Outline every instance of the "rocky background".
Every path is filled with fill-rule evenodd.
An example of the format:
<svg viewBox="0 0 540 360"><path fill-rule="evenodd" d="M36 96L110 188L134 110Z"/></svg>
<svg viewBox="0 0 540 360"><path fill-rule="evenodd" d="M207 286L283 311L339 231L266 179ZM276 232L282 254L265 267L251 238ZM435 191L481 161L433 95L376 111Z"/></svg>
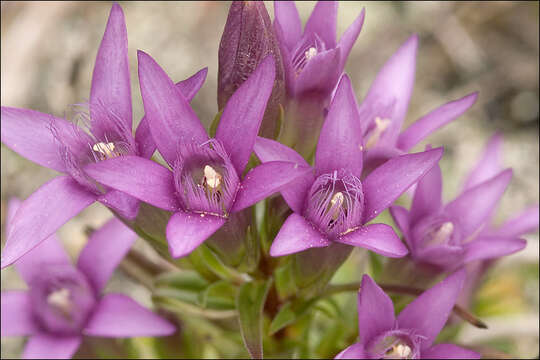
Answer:
<svg viewBox="0 0 540 360"><path fill-rule="evenodd" d="M538 84L539 56L538 2L413 2L409 3L373 2L342 2L339 9L338 34L342 33L365 6L367 12L364 27L349 58L346 69L361 101L378 70L389 56L413 33L419 34L416 80L406 126L439 105L474 91L481 92L478 101L465 115L428 139L435 146L445 145L445 154L442 161L445 199L452 199L461 185L466 171L474 164L488 138L497 130L504 135L504 163L514 168L514 178L501 203L496 217L501 220L539 201L539 91ZM106 2L1 2L1 105L22 107L62 116L69 111L68 105L88 100L93 64L111 5ZM217 52L229 5L225 2L121 2L127 22L135 120L141 118L143 111L137 79L136 50L141 49L152 55L175 81L185 79L206 65L209 69L207 81L192 103L197 113L207 126L217 111ZM491 326L487 331L467 326L460 336L463 344L480 343L492 345L504 356L533 357L538 356L538 233L529 237L526 250L500 261L482 288L481 295L490 300L491 307L479 307L476 312ZM1 175L2 243L6 203L11 196L26 198L46 181L57 174L28 161L1 145ZM92 205L60 230L60 235L74 258L86 240L85 229L102 225L111 215L103 206ZM110 289L129 293L150 306L149 295L121 272L108 284ZM23 344L22 338L2 338L1 357L17 357ZM1 271L1 289L21 288L25 286L12 268ZM301 2L297 4L304 23L313 7L313 2ZM344 271L357 271L355 278L360 278L362 272L349 265ZM266 1L269 13L273 18L273 4ZM348 263L353 264L359 259L353 256ZM424 149L425 142L415 149Z"/></svg>

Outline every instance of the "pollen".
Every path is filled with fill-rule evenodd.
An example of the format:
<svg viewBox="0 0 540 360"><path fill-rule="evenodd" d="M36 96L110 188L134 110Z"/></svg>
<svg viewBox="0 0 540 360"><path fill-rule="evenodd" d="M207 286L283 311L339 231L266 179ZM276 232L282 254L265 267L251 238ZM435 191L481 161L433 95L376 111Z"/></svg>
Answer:
<svg viewBox="0 0 540 360"><path fill-rule="evenodd" d="M310 60L319 53L315 47L311 47L306 51L305 52L305 56L306 60Z"/></svg>
<svg viewBox="0 0 540 360"><path fill-rule="evenodd" d="M381 136L388 127L390 125L391 121L390 119L381 119L380 117L376 117L375 120L375 127L372 131L366 143L366 149L369 149L373 147L379 140Z"/></svg>
<svg viewBox="0 0 540 360"><path fill-rule="evenodd" d="M114 157L118 154L115 153L115 147L114 143L110 142L106 143L102 142L100 142L93 145L92 149L96 152L100 153L105 159L109 159Z"/></svg>
<svg viewBox="0 0 540 360"><path fill-rule="evenodd" d="M396 345L395 345L386 352L385 357L386 358L408 359L412 352L412 351L410 347L406 345L400 343Z"/></svg>
<svg viewBox="0 0 540 360"><path fill-rule="evenodd" d="M59 310L64 316L69 317L71 313L72 307L72 303L70 297L70 292L67 288L63 288L52 292L47 296L47 303L51 306Z"/></svg>
<svg viewBox="0 0 540 360"><path fill-rule="evenodd" d="M334 206L340 208L344 201L344 195L341 193L343 192L336 192L331 199L331 204L333 208Z"/></svg>
<svg viewBox="0 0 540 360"><path fill-rule="evenodd" d="M221 174L217 172L214 168L209 165L205 165L203 172L204 172L204 184L212 189L217 189L221 186L222 180L223 178Z"/></svg>

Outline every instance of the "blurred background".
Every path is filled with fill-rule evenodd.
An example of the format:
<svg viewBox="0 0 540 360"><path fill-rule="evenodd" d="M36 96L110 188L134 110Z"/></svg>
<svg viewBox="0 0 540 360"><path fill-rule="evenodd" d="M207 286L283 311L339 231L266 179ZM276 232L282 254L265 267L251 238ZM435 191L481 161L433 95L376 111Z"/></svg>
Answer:
<svg viewBox="0 0 540 360"><path fill-rule="evenodd" d="M342 2L339 7L338 37L362 10L366 7L366 21L346 66L360 101L383 63L412 33L418 33L420 40L417 59L416 82L406 122L406 126L437 106L475 91L480 93L477 103L463 116L428 139L431 144L445 147L445 154L441 162L444 178L444 197L447 201L455 196L467 172L477 160L488 138L497 130L504 135L504 165L514 168L514 177L500 204L496 219L500 221L539 201L539 57L539 2ZM9 2L1 2L1 105L28 108L63 117L68 105L88 100L94 61L110 8L109 2ZM175 81L185 79L203 67L209 68L207 81L192 103L201 120L208 126L217 111L217 52L229 6L229 2L120 2L125 13L128 32L134 114L135 122L144 114L137 80L136 49L150 53ZM482 330L466 325L460 336L461 344L488 344L511 357L536 357L538 353L539 326L538 319L538 233L526 237L529 243L525 250L499 261L480 290L478 306L473 311L489 324L490 330ZM27 161L2 145L1 150L1 175L2 243L7 200L14 196L24 199L57 173ZM74 258L86 242L85 229L102 225L111 215L103 206L93 205L63 227L59 233ZM119 271L109 285L108 289L129 293L150 307L150 298L145 289L133 283ZM23 345L23 338L2 338L1 357L17 357ZM24 284L12 268L1 271L1 289L24 288ZM338 275L338 279L348 272L357 280L362 275L355 252ZM315 2L298 2L297 6L304 24ZM265 2L272 19L273 4ZM426 141L414 149L422 151Z"/></svg>

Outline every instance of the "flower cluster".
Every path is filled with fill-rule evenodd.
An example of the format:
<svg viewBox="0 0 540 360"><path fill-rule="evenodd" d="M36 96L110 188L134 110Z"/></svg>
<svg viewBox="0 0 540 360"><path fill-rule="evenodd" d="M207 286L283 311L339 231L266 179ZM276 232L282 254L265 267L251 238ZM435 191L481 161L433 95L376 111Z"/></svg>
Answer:
<svg viewBox="0 0 540 360"><path fill-rule="evenodd" d="M84 336L117 337L162 336L174 334L175 326L121 294L102 294L103 287L139 235L158 251L168 266L149 289L157 306L181 319L183 310L213 319L238 318L244 346L252 357L262 357L263 317L271 317L271 335L287 329L326 294L332 276L356 246L389 258L403 258L419 268L427 264L436 269L431 284L442 274L447 279L428 289L415 289L417 297L395 316L393 301L371 277L364 274L358 296L359 341L337 354L336 358L479 358L480 354L452 344L434 344L469 278L464 265L512 254L527 245L520 236L538 228L538 205L498 228L491 224L495 208L511 179L512 170L500 168L500 134L491 139L480 162L469 174L460 196L442 205L442 174L438 163L443 155L443 146L410 153L412 148L436 130L462 115L477 100L477 92L438 107L402 131L414 83L418 36L412 35L382 67L362 101L358 102L349 76L343 70L364 22L364 10L336 42L337 2L318 1L303 30L295 3L275 1L273 24L262 2L233 2L219 47L218 113L208 132L189 103L206 80L206 67L177 84L148 53L138 50L138 78L145 114L133 133L131 89L126 27L122 8L114 3L96 58L88 104L78 106L75 122L31 110L1 106L1 142L27 159L62 173L20 203L13 199L8 210L5 245L1 257L2 268L13 264L29 286L29 291L2 291L2 336L31 335L24 352L25 357L72 357ZM115 218L93 233L74 267L53 234L64 224L97 200L111 210ZM403 238L377 217L388 208ZM414 187L410 210L394 204L397 199ZM201 288L182 280L188 270L196 274ZM188 298L181 294L195 287L200 293ZM152 158L157 149L164 162Z"/></svg>

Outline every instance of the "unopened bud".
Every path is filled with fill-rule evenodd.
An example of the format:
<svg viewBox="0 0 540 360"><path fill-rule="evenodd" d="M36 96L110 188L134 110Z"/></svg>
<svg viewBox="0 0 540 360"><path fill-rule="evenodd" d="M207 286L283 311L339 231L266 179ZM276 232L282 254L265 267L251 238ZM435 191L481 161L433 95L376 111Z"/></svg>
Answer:
<svg viewBox="0 0 540 360"><path fill-rule="evenodd" d="M279 113L279 107L285 100L285 84L282 58L270 18L263 2L255 1L233 1L230 7L228 17L220 43L218 71L218 106L220 110L224 108L228 100L243 82L252 74L259 64L267 55L272 54L275 60L276 68L276 76L274 85L264 116L259 133L263 137L273 137L276 132L277 120Z"/></svg>

